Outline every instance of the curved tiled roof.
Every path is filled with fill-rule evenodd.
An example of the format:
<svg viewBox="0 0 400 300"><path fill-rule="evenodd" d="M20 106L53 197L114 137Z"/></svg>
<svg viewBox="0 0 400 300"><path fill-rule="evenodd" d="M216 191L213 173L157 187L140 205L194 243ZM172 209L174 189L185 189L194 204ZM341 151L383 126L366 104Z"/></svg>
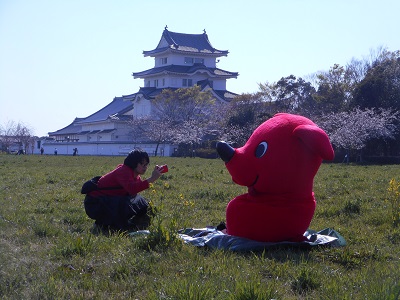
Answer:
<svg viewBox="0 0 400 300"><path fill-rule="evenodd" d="M115 120L120 118L124 118L123 114L127 112L133 108L133 105L131 101L129 101L133 95L127 95L129 96L115 97L112 102L98 111L76 123L78 124L91 123L95 122L104 121L111 118Z"/></svg>
<svg viewBox="0 0 400 300"><path fill-rule="evenodd" d="M71 134L69 135L74 135L81 131L82 127L83 126L77 125L76 126L76 122L78 122L84 118L75 118L73 122L67 126L54 132L50 132L48 133L49 135L58 134L66 135Z"/></svg>
<svg viewBox="0 0 400 300"><path fill-rule="evenodd" d="M146 99L153 99L162 92L163 89L158 89L154 87L146 87L144 88L140 88L140 89L135 95L141 94ZM216 90L212 89L212 91L216 96L222 100L229 102L235 97L238 95L234 93L226 90ZM201 90L203 90L208 87L210 87L210 83L208 80L204 80L199 82L196 84L200 84ZM178 88L167 88L172 90L176 90Z"/></svg>
<svg viewBox="0 0 400 300"><path fill-rule="evenodd" d="M152 99L156 97L157 95L161 93L163 89L158 89L155 87L140 87L139 91L135 94L142 94L145 99Z"/></svg>
<svg viewBox="0 0 400 300"><path fill-rule="evenodd" d="M217 68L211 68L207 67L203 64L195 64L191 66L173 65L169 65L150 69L140 72L135 72L131 74L135 78L143 78L147 76L151 76L164 73L169 74L173 73L177 74L181 74L190 75L195 73L199 71L205 71L209 72L211 76L235 78L238 76L238 72L231 72L227 71Z"/></svg>
<svg viewBox="0 0 400 300"><path fill-rule="evenodd" d="M229 52L226 50L219 50L214 48L211 44L205 31L203 34L189 34L179 33L168 31L166 27L163 32L162 36L158 45L155 49L148 51L143 51L144 56L150 56L158 54L170 50L189 53L207 54L211 54L221 56L226 56ZM162 45L164 40L168 45L166 46Z"/></svg>
<svg viewBox="0 0 400 300"><path fill-rule="evenodd" d="M213 90L214 93L218 95L221 99L223 99L228 102L229 102L234 98L238 95L237 94L226 90Z"/></svg>
<svg viewBox="0 0 400 300"><path fill-rule="evenodd" d="M115 97L112 102L98 111L89 116L85 118L77 118L69 125L61 129L54 132L49 132L48 135L84 134L90 132L82 132L82 124L88 123L92 123L102 121L109 119L116 120L126 120L131 117L124 114L133 108L133 104L131 100L135 94L130 95L119 97Z"/></svg>

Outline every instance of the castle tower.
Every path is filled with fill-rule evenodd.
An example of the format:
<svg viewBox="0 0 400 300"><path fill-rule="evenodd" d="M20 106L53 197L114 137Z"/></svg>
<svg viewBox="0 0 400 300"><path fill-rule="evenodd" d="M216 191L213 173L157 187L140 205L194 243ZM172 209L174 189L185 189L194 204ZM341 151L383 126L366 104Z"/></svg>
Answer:
<svg viewBox="0 0 400 300"><path fill-rule="evenodd" d="M199 85L202 90L209 89L217 100L224 102L228 102L237 95L226 90L226 80L232 78L237 78L238 72L230 72L216 67L220 57L229 55L227 50L218 50L212 46L205 30L202 34L190 34L171 32L165 27L160 40L155 49L143 52L144 57L154 57L154 67L145 71L135 72L131 75L135 78L140 78L144 80L143 85L133 99L134 105L134 116L145 116L151 114L151 101L166 88L171 89L190 87L194 85Z"/></svg>

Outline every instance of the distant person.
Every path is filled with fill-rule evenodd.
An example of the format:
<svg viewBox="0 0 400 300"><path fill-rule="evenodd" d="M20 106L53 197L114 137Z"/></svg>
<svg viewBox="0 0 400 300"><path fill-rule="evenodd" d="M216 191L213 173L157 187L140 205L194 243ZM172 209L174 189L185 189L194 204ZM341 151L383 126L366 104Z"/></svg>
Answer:
<svg viewBox="0 0 400 300"><path fill-rule="evenodd" d="M78 152L78 150L79 149L75 148L73 150L73 156L76 156Z"/></svg>
<svg viewBox="0 0 400 300"><path fill-rule="evenodd" d="M54 153L54 155L57 155L58 153L57 148L55 148Z"/></svg>
<svg viewBox="0 0 400 300"><path fill-rule="evenodd" d="M44 151L44 148L42 146L40 150L41 155L43 155Z"/></svg>
<svg viewBox="0 0 400 300"><path fill-rule="evenodd" d="M143 229L149 226L150 220L147 214L149 203L141 196L138 193L149 188L150 183L155 182L162 174L162 170L159 166L155 166L150 177L144 180L141 177L146 171L150 162L148 153L140 149L135 149L129 153L125 159L123 164L119 164L114 170L104 175L98 179L97 186L98 190L89 191L86 196L84 202L85 211L89 217L95 220L95 226L99 229L132 230Z"/></svg>

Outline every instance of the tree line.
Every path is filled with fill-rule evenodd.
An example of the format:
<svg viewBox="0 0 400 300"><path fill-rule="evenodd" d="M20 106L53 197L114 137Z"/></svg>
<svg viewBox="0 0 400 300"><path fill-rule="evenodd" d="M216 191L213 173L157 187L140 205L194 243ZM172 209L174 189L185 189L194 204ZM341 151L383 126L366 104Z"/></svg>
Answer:
<svg viewBox="0 0 400 300"><path fill-rule="evenodd" d="M238 146L243 145L255 128L278 112L285 112L303 115L311 119L327 132L338 156L361 160L365 157L380 157L399 156L400 150L400 51L391 52L382 47L370 52L369 57L362 59L353 59L345 66L335 64L327 71L321 71L303 78L290 75L272 83L267 82L258 84L259 90L253 93L240 94L229 103L219 103L209 91L201 91L198 86L173 90L168 89L159 94L154 101L152 117L134 118L131 123L132 127L132 137L139 142L147 140L155 141L159 144L169 142L180 144L183 149L204 148L220 138Z"/></svg>

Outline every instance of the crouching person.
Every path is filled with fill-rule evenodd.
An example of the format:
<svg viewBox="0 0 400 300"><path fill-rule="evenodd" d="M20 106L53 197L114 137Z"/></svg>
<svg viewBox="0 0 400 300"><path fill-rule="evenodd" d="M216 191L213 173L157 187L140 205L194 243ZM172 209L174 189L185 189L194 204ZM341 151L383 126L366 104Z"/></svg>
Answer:
<svg viewBox="0 0 400 300"><path fill-rule="evenodd" d="M82 189L82 193L86 193L84 204L86 214L91 218L95 220L95 225L98 229L125 230L138 230L147 228L150 223L150 219L147 213L149 205L147 201L142 197L138 193L148 188L150 183L155 182L162 174L159 166L155 166L150 177L144 180L141 177L146 171L150 162L147 152L140 149L135 149L129 153L125 159L123 164L118 165L114 170L100 177L94 178L90 183L91 189L84 191L85 184Z"/></svg>

